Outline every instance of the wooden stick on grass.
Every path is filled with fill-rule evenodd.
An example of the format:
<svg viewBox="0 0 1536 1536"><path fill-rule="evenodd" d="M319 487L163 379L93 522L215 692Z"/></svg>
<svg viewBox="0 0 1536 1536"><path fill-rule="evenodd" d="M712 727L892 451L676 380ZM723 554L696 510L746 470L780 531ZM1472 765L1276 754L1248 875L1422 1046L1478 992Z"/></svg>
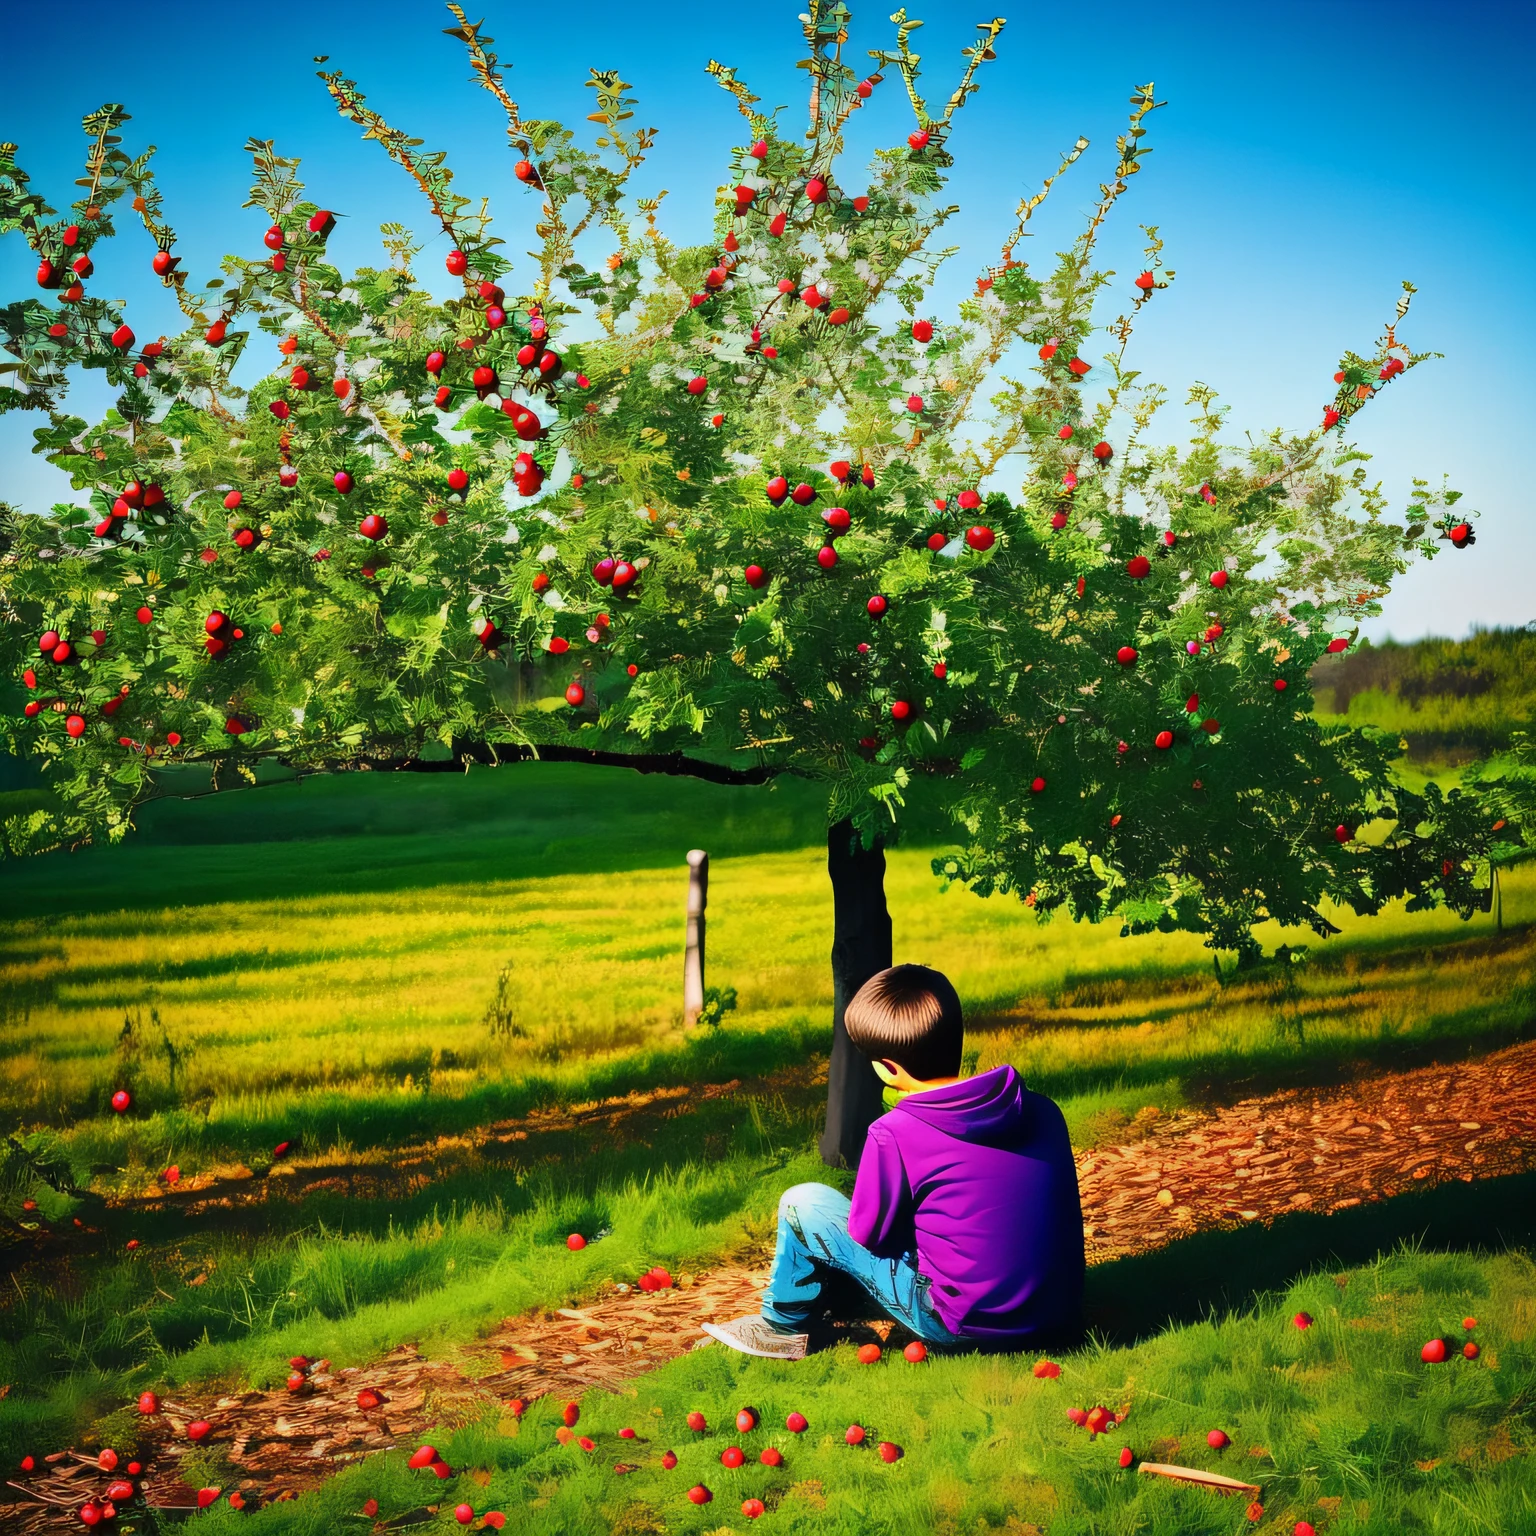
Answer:
<svg viewBox="0 0 1536 1536"><path fill-rule="evenodd" d="M1258 1497L1262 1489L1258 1486L1203 1470L1172 1465L1143 1462L1138 1465L1138 1472L1167 1478L1171 1480L1197 1484L1226 1495L1242 1492Z"/></svg>

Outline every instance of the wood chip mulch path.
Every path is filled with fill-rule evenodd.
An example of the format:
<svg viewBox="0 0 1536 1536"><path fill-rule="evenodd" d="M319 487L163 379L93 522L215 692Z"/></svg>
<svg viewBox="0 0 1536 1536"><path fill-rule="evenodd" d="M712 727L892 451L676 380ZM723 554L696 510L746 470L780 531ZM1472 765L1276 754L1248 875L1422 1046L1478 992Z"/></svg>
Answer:
<svg viewBox="0 0 1536 1536"><path fill-rule="evenodd" d="M1155 1248L1200 1229L1270 1219L1296 1211L1334 1212L1436 1184L1519 1172L1536 1166L1536 1044L1523 1044L1465 1064L1431 1067L1359 1081L1344 1090L1299 1090L1243 1101L1212 1116L1182 1115L1141 1142L1095 1150L1077 1158L1089 1262L1098 1263Z"/></svg>
<svg viewBox="0 0 1536 1536"><path fill-rule="evenodd" d="M1299 1210L1333 1212L1439 1183L1513 1173L1536 1166L1536 1042L1471 1062L1361 1080L1345 1090L1298 1090L1247 1100L1213 1114L1182 1114L1137 1143L1088 1151L1077 1159L1090 1264L1158 1248L1196 1230L1270 1220ZM756 1310L766 1270L730 1264L661 1292L616 1291L585 1304L508 1319L454 1362L428 1360L406 1345L367 1367L315 1365L303 1392L254 1391L213 1399L191 1393L161 1402L162 1413L144 1422L148 1502L167 1510L195 1507L196 1493L179 1475L189 1421L202 1416L214 1425L209 1443L228 1458L241 1497L248 1505L291 1497L368 1454L394 1447L414 1448L428 1431L476 1419L489 1407L551 1394L574 1399L590 1388L609 1390L680 1355L705 1339L699 1324ZM23 1535L78 1527L77 1508L88 1492L110 1481L91 1460L68 1451L11 1488L51 1502L0 1506L0 1524ZM359 1407L357 1394L367 1387L379 1396L377 1408Z"/></svg>

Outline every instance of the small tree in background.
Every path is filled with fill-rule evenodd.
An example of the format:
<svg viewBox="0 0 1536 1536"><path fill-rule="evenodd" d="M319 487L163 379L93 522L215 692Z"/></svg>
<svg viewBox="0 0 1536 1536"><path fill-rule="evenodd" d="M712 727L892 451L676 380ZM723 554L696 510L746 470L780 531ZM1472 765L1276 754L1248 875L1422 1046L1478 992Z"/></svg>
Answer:
<svg viewBox="0 0 1536 1536"><path fill-rule="evenodd" d="M121 107L92 115L85 197L57 218L0 146L0 228L21 230L38 254L40 293L0 310L11 355L1 406L46 411L37 446L90 494L90 507L3 516L6 669L28 701L5 722L10 746L41 758L64 807L6 823L12 853L125 834L135 806L192 762L251 782L263 757L301 769L450 769L536 757L611 763L735 784L803 774L827 786L835 1025L825 1157L854 1163L880 1090L841 1029L845 1000L893 957L882 851L899 837L913 780L930 780L962 832L938 874L1132 932L1185 929L1252 961L1254 925L1271 918L1332 933L1325 902L1373 913L1391 899L1485 908L1490 860L1512 838L1471 794L1407 793L1388 772L1397 742L1312 720L1308 668L1346 645L1410 561L1472 540L1451 493L1420 484L1399 522L1343 434L1355 413L1423 359L1396 338L1412 289L1374 350L1344 356L1312 428L1224 447L1215 393L1194 387L1195 434L1185 447L1151 445L1148 429L1165 396L1125 361L1138 315L1174 277L1149 226L1144 267L1126 280L1094 265L1102 226L1142 166L1153 87L1137 87L1113 171L1080 237L1039 273L1015 254L1051 187L1089 148L1080 138L1018 213L1001 253L952 317L931 312L952 134L1003 25L984 24L943 107L928 104L905 12L868 72L847 62L848 9L814 0L806 23L809 131L791 136L726 65L708 64L745 119L706 244L675 246L630 186L653 140L618 74L593 70L593 147L558 122L523 118L487 36L450 5L476 79L503 107L516 178L542 203L532 263L511 263L443 161L375 114L351 79L321 72L338 108L398 161L424 194L464 292L441 304L416 285L417 240L400 225L384 226L388 264L345 277L326 257L335 213L306 197L296 161L251 142L266 247L198 287L180 267L148 161L120 148ZM152 261L188 318L184 332L143 345L93 275L125 201L153 241ZM907 98L914 126L854 181L839 169L845 125L882 86ZM60 409L70 366L100 367L122 394L96 425ZM273 370L247 392L230 381L244 347L276 343Z"/></svg>

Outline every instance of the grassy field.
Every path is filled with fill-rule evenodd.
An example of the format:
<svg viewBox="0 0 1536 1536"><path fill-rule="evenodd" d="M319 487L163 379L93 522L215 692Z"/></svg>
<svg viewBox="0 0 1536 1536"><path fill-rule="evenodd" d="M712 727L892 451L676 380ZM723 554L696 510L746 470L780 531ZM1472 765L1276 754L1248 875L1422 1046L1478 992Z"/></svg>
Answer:
<svg viewBox="0 0 1536 1536"><path fill-rule="evenodd" d="M7 866L0 911L9 921L0 948L6 1064L0 1111L17 1123L66 1128L85 1161L142 1169L261 1158L278 1141L302 1136L311 1151L353 1154L461 1131L550 1102L789 1067L828 1039L830 907L814 789L793 783L768 791L686 787L619 771L524 765L451 779L320 780L154 809L134 845ZM1531 1015L1536 871L1505 880L1504 932L1442 914L1342 920L1344 936L1313 947L1308 965L1222 984L1198 939L1039 923L1019 902L941 890L929 871L930 849L893 852L888 881L899 958L936 964L953 976L967 1005L980 1064L1009 1060L1065 1104L1076 1126L1110 1131L1140 1110L1280 1081L1325 1080L1366 1061L1463 1053L1520 1037ZM740 1006L721 1032L684 1031L679 1020L684 854L694 844L711 848L710 980L737 988ZM502 966L510 966L511 1017L487 1023ZM125 1085L136 1097L131 1116L112 1116L107 1100Z"/></svg>
<svg viewBox="0 0 1536 1536"><path fill-rule="evenodd" d="M504 1316L585 1296L660 1261L676 1271L764 1245L779 1190L823 1171L812 1151L821 1090L806 1062L828 1045L830 908L815 790L731 791L592 770L532 766L451 778L321 780L152 809L131 846L6 866L1 888L2 1113L41 1152L61 1152L112 1206L38 1190L42 1217L59 1226L81 1213L98 1235L15 1269L0 1324L0 1454L59 1445L155 1382L279 1380L293 1352L360 1364L406 1338L448 1355ZM911 1451L892 1469L824 1439L824 1426L873 1413L870 1380L836 1355L791 1378L815 1427L782 1474L724 1474L714 1440L676 1447L684 1465L624 1479L553 1444L541 1408L515 1438L461 1426L452 1456L493 1476L447 1497L526 1510L529 1531L736 1530L740 1499L774 1485L779 1528L817 1530L1224 1531L1249 1528L1240 1508L1132 1478L1060 1416L1069 1395L1131 1401L1137 1451L1176 1437L1198 1459L1205 1418L1218 1413L1280 1512L1339 1498L1331 1529L1472 1531L1532 1529L1529 1414L1536 1280L1517 1257L1374 1256L1410 1233L1441 1248L1517 1239L1508 1214L1536 1206L1529 1180L1201 1239L1094 1271L1090 1308L1106 1342L1072 1353L1062 1383L1037 1382L1013 1362L949 1360L878 1402L880 1432ZM967 1003L977 1064L1009 1060L1064 1105L1078 1145L1123 1138L1168 1109L1430 1059L1454 1059L1528 1036L1536 1014L1536 870L1506 880L1503 931L1435 913L1354 921L1300 965L1221 984L1198 940L1039 924L1020 903L941 892L915 846L890 858L897 955L948 969ZM791 1381L764 1367L697 1356L590 1410L603 1435L629 1420L666 1432L693 1405L720 1419L741 1395L782 1417ZM276 1142L300 1137L296 1164L339 1162L373 1177L294 1203L275 1177L254 1206L148 1212L132 1201L173 1160L188 1179L267 1165ZM465 1135L488 1122L607 1095L740 1078L739 1092L636 1118L621 1134L560 1127L502 1147ZM718 1031L678 1023L685 851L711 849L710 980L738 988L741 1006ZM329 1531L371 1495L387 1515L420 1505L424 1492L393 1460L256 1518L264 1531ZM1478 1371L1423 1375L1414 1336L1485 1313L1492 1349ZM1281 1324L1297 1298L1328 1325L1295 1339ZM709 1465L718 1500L698 1513L680 1495ZM510 963L512 1014L493 1030L485 1016ZM390 1165L414 1142L430 1176L398 1178ZM1343 1292L1313 1266L1365 1264ZM112 1116L107 1097L126 1083L134 1111ZM572 1255L565 1232L610 1232Z"/></svg>
<svg viewBox="0 0 1536 1536"><path fill-rule="evenodd" d="M597 1444L591 1454L555 1443L558 1404L537 1404L520 1426L485 1420L435 1443L461 1475L428 1491L399 1455L346 1474L300 1506L274 1506L246 1521L223 1509L203 1518L202 1529L295 1533L342 1528L373 1497L384 1519L434 1500L508 1511L517 1529L536 1533L713 1532L748 1528L736 1510L747 1496L768 1504L769 1528L805 1536L866 1536L873 1532L1145 1533L1149 1536L1210 1536L1254 1529L1289 1533L1300 1518L1333 1532L1519 1536L1536 1528L1528 1405L1536 1380L1536 1271L1518 1256L1485 1260L1407 1253L1339 1275L1311 1274L1244 1314L1172 1329L1135 1345L1063 1355L1061 1378L1041 1381L1009 1360L964 1359L857 1366L848 1347L788 1368L713 1351L676 1362L624 1395L588 1399L580 1426ZM1139 1457L1206 1467L1263 1487L1262 1510L1119 1468L1122 1446ZM1467 1313L1476 1314L1482 1359L1430 1367L1417 1361L1422 1340L1444 1333L1459 1346ZM1127 1409L1127 1421L1097 1442L1065 1420L1066 1407ZM748 1404L761 1412L761 1427L744 1436L729 1429L736 1410ZM732 1443L747 1451L747 1465L728 1472L718 1457ZM805 1412L811 1428L799 1437L779 1428L790 1411ZM764 1445L780 1447L785 1465L772 1470L756 1462ZM888 1465L872 1449L878 1439L900 1446L902 1458ZM715 1428L695 1435L682 1420L698 1408ZM685 1496L698 1483L711 1489L713 1503L695 1508ZM856 1422L869 1432L864 1446L847 1446L843 1430ZM1232 1440L1221 1453L1204 1443L1214 1428ZM1304 1332L1289 1321L1303 1307L1317 1320ZM638 1468L620 1482L612 1469L622 1459ZM658 1463L667 1447L680 1459L670 1472ZM624 1425L636 1427L635 1441L616 1438Z"/></svg>

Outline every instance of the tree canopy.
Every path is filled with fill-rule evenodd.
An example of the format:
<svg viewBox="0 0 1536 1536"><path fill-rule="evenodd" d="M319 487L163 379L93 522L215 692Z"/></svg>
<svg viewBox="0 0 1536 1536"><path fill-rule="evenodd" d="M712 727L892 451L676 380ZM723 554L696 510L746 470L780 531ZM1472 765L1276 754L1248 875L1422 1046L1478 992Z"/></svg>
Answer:
<svg viewBox="0 0 1536 1536"><path fill-rule="evenodd" d="M1140 85L1089 220L1071 247L1037 269L1018 255L1041 201L1090 149L1081 137L1016 208L1002 249L952 315L934 312L946 176L1003 22L982 25L946 100L929 103L904 11L890 43L855 65L846 6L812 0L805 26L809 129L793 133L726 64L707 65L743 117L707 241L676 245L635 183L654 139L618 73L594 69L590 141L559 122L522 116L489 36L450 5L476 78L503 108L514 175L539 206L536 250L513 261L440 155L380 119L354 80L321 70L336 106L416 182L463 291L440 303L415 278L424 243L399 223L384 226L385 264L344 275L326 255L337 212L309 197L296 160L254 140L251 202L271 222L263 246L199 283L181 267L147 151L130 159L119 105L91 114L84 194L61 216L31 190L13 144L0 145L0 231L20 231L38 255L40 292L0 309L8 361L0 408L43 412L37 443L91 504L2 514L5 671L27 702L6 712L6 744L42 759L63 806L6 823L12 854L125 833L135 805L196 762L230 783L270 757L301 769L382 768L570 752L746 780L791 771L826 783L830 823L849 818L867 841L898 838L913 778L930 777L955 815L960 851L935 861L940 875L1130 929L1185 927L1247 952L1252 926L1270 916L1327 930L1326 900L1371 912L1393 897L1479 909L1502 836L1474 794L1405 791L1388 772L1396 740L1312 719L1308 669L1348 644L1408 563L1473 540L1455 492L1422 481L1396 514L1346 435L1354 417L1428 358L1398 339L1413 287L1374 346L1344 354L1310 424L1226 445L1216 392L1197 384L1189 440L1159 443L1152 426L1167 394L1130 364L1137 318L1173 281L1155 225L1135 274L1099 267L1100 232L1144 167L1155 90ZM93 269L119 233L176 293L187 326L145 345ZM848 119L897 96L912 122L857 175L840 155ZM96 424L64 411L70 369L99 367L121 394ZM273 367L249 389L232 381L237 359L259 346Z"/></svg>

